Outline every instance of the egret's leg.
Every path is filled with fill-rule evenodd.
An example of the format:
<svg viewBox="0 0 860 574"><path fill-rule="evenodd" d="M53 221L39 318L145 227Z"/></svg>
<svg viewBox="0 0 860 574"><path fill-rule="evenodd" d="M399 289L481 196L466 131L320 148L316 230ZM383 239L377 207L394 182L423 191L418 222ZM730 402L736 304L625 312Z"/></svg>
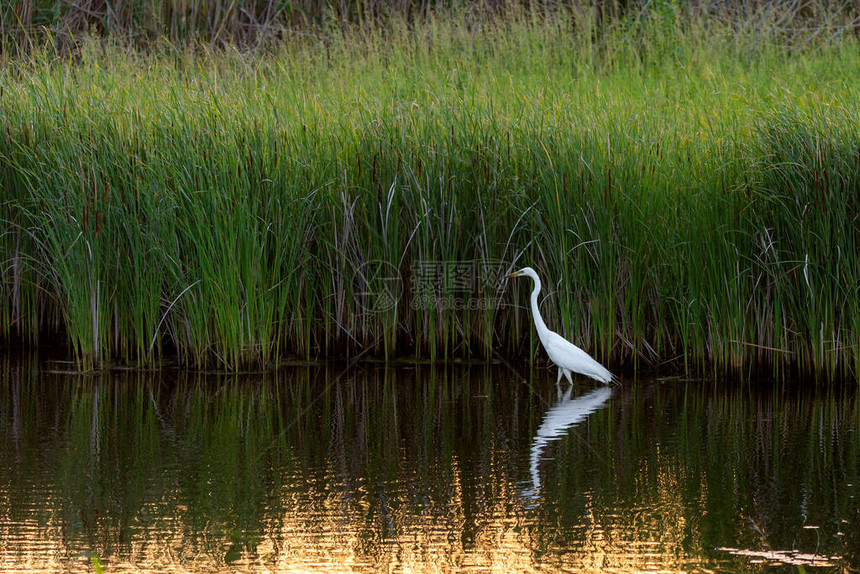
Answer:
<svg viewBox="0 0 860 574"><path fill-rule="evenodd" d="M564 375L565 375L568 381L571 386L573 385L571 371L567 369L564 370Z"/></svg>
<svg viewBox="0 0 860 574"><path fill-rule="evenodd" d="M557 400L561 401L562 397L562 389L561 382L563 371L562 367L558 367L557 382L556 387L557 385Z"/></svg>

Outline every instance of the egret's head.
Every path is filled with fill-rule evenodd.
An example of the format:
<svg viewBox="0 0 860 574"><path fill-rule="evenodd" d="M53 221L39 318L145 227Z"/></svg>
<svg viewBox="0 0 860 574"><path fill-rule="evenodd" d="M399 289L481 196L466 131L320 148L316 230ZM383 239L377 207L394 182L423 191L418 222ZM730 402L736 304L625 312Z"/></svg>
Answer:
<svg viewBox="0 0 860 574"><path fill-rule="evenodd" d="M527 276L537 280L537 275L535 271L530 267L526 267L514 272L507 275L507 278L510 278L522 276Z"/></svg>

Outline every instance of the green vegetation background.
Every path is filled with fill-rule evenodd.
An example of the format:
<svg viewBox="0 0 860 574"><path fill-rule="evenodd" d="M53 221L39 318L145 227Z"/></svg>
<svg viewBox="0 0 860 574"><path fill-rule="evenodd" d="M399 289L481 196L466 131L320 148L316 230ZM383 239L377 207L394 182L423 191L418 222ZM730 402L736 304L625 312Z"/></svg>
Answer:
<svg viewBox="0 0 860 574"><path fill-rule="evenodd" d="M814 372L824 378L855 377L860 359L859 246L860 236L860 61L855 14L812 4L793 12L773 2L755 10L726 2L722 12L693 3L651 2L646 4L441 6L364 13L358 3L314 17L282 14L275 32L248 34L224 20L207 20L177 42L178 18L135 27L107 18L59 30L71 15L32 8L27 20L5 8L0 99L0 338L33 342L50 333L66 337L83 369L114 361L151 365L175 355L185 364L237 368L271 366L284 357L379 355L441 358L533 354L536 343L524 297L531 285L485 282L467 294L445 273L429 299L416 297L415 269L432 261L534 267L544 276L547 323L616 369L645 365L692 370L767 368L777 373ZM401 296L396 305L380 305L371 294L387 291L386 278L367 271L396 269ZM446 302L465 299L492 303L452 309Z"/></svg>

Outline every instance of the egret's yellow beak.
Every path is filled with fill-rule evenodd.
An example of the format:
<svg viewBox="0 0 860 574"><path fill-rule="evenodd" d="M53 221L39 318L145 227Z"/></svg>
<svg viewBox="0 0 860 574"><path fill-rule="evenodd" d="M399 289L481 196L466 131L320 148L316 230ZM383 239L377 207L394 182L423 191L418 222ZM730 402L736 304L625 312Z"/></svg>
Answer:
<svg viewBox="0 0 860 574"><path fill-rule="evenodd" d="M521 271L517 271L506 275L506 278L511 278L516 277L521 275Z"/></svg>

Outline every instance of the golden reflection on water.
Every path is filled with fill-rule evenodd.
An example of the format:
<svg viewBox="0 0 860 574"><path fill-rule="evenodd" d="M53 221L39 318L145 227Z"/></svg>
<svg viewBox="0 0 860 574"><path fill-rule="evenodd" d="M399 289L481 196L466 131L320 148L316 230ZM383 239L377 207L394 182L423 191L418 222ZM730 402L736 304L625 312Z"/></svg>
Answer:
<svg viewBox="0 0 860 574"><path fill-rule="evenodd" d="M772 497L773 477L760 487L745 476L747 446L776 415L769 413L754 425L734 425L743 416L727 417L718 435L754 427L752 432L709 450L708 426L720 427L724 419L707 419L706 401L697 407L689 397L655 417L651 404L636 391L583 390L579 395L555 396L554 386L542 395L496 376L491 390L480 378L474 391L459 379L434 387L425 380L373 383L365 381L327 390L326 399L309 412L298 396L313 397L309 383L280 388L242 385L194 386L162 393L133 384L80 385L67 394L58 386L53 397L13 386L0 402L0 572L94 572L93 555L108 572L695 572L748 570L752 563L743 553L717 552L717 546L753 548L762 542L742 518L755 506L784 499L798 483L814 494L822 486L789 478L785 490ZM762 522L777 511L790 515L798 507L791 499L785 507L768 507L756 519L775 541L781 522ZM849 420L852 406L819 423L834 432L833 421ZM783 430L800 419L801 405L778 425ZM775 467L773 451L761 449L753 458L767 458L765 468ZM816 519L821 524L845 511L839 507ZM840 453L844 459L860 461L857 449ZM682 403L687 410L682 417L672 411ZM6 409L8 396L16 396L14 409Z"/></svg>
<svg viewBox="0 0 860 574"><path fill-rule="evenodd" d="M584 572L686 572L696 561L657 541L645 540L619 540L613 543L600 524L587 527L580 548L573 548L539 559L533 551L528 529L513 517L498 517L481 526L468 547L456 541L459 532L435 521L415 521L395 538L387 539L375 547L369 547L359 536L358 529L337 521L317 521L309 528L307 516L284 516L282 527L276 535L262 537L254 550L229 564L220 556L207 553L190 554L182 551L183 539L164 533L151 533L156 540L132 542L130 549L118 556L105 555L101 560L108 572L138 572L142 571L179 572L251 571L256 572L364 572L382 569L391 572L472 571L493 572L524 572L562 570ZM0 572L20 572L92 571L85 552L70 551L77 545L34 529L21 529L18 537L4 539L0 547ZM229 551L230 542L224 540L219 546L225 553Z"/></svg>
<svg viewBox="0 0 860 574"><path fill-rule="evenodd" d="M383 568L389 572L442 571L490 571L497 572L530 571L536 567L528 542L528 529L522 524L523 518L508 505L515 492L512 487L507 487L508 492L500 493L499 501L476 526L468 544L464 544L467 519L464 514L461 489L454 487L447 508L416 514L400 493L393 493L386 509L376 508L388 516L368 519L374 513L367 501L345 502L340 495L329 497L321 511L312 515L300 503L297 509L284 517L282 526L275 536L279 541L269 540L257 552L274 556L273 571L297 571L352 572ZM389 520L389 536L382 536L379 521ZM342 512L346 506L357 507L356 511Z"/></svg>
<svg viewBox="0 0 860 574"><path fill-rule="evenodd" d="M259 534L237 541L225 537L210 539L206 531L197 532L179 516L164 516L146 529L134 530L122 548L117 547L118 540L108 540L113 533L96 519L91 536L68 540L62 527L42 527L36 520L2 521L0 532L0 572L93 571L86 550L97 547L107 572L365 572L383 570L390 572L518 572L551 571L602 572L683 572L695 565L696 560L678 549L686 528L672 488L662 489L650 507L617 514L596 511L588 493L583 521L570 529L568 547L554 547L551 540L542 553L534 549L541 544L537 517L526 508L515 484L489 476L486 481L493 484L492 495L481 502L481 514L467 518L459 477L454 481L446 507L416 512L408 492L401 488L394 491L386 502L372 501L361 495L361 484L353 492L340 486L320 497L294 489L283 494L284 514L268 517ZM237 548L236 558L228 563L227 555ZM47 523L58 524L60 519L53 516Z"/></svg>

